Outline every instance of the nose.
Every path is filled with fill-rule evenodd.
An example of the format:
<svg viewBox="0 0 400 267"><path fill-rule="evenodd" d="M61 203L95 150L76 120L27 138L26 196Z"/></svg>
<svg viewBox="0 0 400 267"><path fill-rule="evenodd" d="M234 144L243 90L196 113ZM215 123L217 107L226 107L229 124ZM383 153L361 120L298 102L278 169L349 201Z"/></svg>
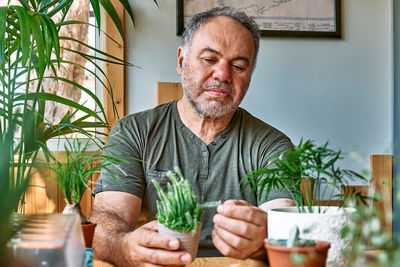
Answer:
<svg viewBox="0 0 400 267"><path fill-rule="evenodd" d="M221 82L225 82L230 83L231 81L231 73L230 64L227 62L217 62L219 63L214 66L213 78L220 81Z"/></svg>

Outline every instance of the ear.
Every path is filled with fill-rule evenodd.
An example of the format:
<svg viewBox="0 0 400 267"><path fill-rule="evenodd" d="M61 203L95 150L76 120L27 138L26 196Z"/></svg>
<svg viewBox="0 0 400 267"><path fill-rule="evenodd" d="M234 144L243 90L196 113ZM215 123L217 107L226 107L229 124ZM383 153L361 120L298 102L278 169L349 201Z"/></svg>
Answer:
<svg viewBox="0 0 400 267"><path fill-rule="evenodd" d="M178 75L181 75L182 73L182 65L184 57L183 56L183 50L182 46L179 46L177 54L177 60L178 58L177 65L177 71Z"/></svg>

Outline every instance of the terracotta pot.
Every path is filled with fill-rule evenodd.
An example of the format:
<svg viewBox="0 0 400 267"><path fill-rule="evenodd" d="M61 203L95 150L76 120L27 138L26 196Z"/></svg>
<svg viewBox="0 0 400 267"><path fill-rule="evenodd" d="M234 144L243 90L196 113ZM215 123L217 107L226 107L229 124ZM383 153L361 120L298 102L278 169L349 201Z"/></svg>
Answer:
<svg viewBox="0 0 400 267"><path fill-rule="evenodd" d="M323 212L318 214L318 207L315 206L312 213L299 213L296 207L291 207L272 209L268 212L268 237L274 239L287 239L290 231L294 226L298 226L300 233L300 238L302 239L319 240L329 242L331 246L328 253L327 266L331 267L336 266L347 266L348 264L347 260L342 253L342 250L347 249L350 245L350 238L342 238L341 233L342 228L349 223L350 215L357 210L349 207L341 208L333 206L329 207L325 206L320 207Z"/></svg>
<svg viewBox="0 0 400 267"><path fill-rule="evenodd" d="M91 248L92 246L93 237L96 225L98 224L94 223L89 223L87 224L82 224L82 229L84 237L85 242L85 246L88 248Z"/></svg>
<svg viewBox="0 0 400 267"><path fill-rule="evenodd" d="M189 252L191 255L193 260L196 258L197 254L200 236L201 228L201 224L197 227L195 235L194 234L193 236L191 232L179 232L175 230L172 230L166 227L162 224L158 222L158 231L159 233L172 236L180 240L181 245L180 250L183 251Z"/></svg>
<svg viewBox="0 0 400 267"><path fill-rule="evenodd" d="M280 246L274 245L264 242L264 245L267 251L268 258L270 267L325 267L327 258L328 251L330 247L330 243L323 241L317 241L316 245L312 247L295 247L289 248L284 246Z"/></svg>

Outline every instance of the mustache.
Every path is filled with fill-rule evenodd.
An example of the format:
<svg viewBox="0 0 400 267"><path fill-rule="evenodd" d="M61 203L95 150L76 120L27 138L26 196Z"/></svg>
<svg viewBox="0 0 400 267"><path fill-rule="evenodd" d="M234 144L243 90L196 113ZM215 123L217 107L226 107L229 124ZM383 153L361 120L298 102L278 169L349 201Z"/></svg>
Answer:
<svg viewBox="0 0 400 267"><path fill-rule="evenodd" d="M209 88L211 87L225 89L232 93L234 89L225 82L215 81L211 81L213 82L206 82L201 89L204 91Z"/></svg>

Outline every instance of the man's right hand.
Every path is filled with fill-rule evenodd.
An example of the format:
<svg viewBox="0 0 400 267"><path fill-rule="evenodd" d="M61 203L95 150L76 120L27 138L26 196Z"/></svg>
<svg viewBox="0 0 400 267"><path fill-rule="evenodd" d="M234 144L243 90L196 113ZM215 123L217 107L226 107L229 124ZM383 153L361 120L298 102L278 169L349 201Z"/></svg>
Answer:
<svg viewBox="0 0 400 267"><path fill-rule="evenodd" d="M96 259L106 261L120 267L129 266L170 266L183 265L192 261L190 254L182 251L178 251L180 244L178 239L158 233L158 221L152 221L140 227L136 227L136 222L140 212L142 200L138 197L128 193L112 191L98 193L95 198L92 214L90 221L97 223L93 243L94 255Z"/></svg>
<svg viewBox="0 0 400 267"><path fill-rule="evenodd" d="M180 246L179 240L170 236L159 234L157 229L158 223L157 221L152 221L144 225L125 235L122 241L122 246L124 250L124 254L129 257L134 266L174 266L187 264L192 261L191 255L189 253L181 251L177 251Z"/></svg>

